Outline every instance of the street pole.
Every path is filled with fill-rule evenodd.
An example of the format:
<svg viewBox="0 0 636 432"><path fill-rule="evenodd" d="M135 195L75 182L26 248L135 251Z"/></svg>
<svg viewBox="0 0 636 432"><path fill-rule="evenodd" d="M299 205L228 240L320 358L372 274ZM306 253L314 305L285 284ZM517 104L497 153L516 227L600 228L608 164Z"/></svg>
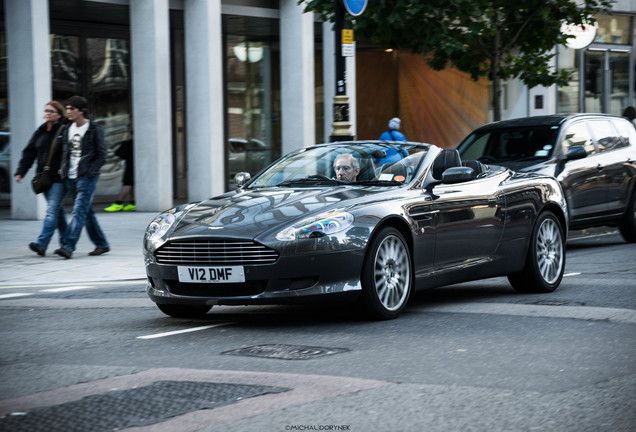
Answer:
<svg viewBox="0 0 636 432"><path fill-rule="evenodd" d="M336 90L333 102L333 120L332 124L333 130L330 140L331 142L340 141L349 141L354 139L350 131L349 106L349 99L346 93L346 64L345 59L342 54L342 31L344 27L345 10L341 0L335 0L335 29L335 74Z"/></svg>

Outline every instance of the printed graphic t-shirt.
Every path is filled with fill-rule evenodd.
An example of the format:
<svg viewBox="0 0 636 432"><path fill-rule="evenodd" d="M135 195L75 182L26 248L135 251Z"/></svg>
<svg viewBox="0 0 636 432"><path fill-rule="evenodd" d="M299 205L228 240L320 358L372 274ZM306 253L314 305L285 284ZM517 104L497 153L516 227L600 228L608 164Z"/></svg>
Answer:
<svg viewBox="0 0 636 432"><path fill-rule="evenodd" d="M68 140L70 147L69 169L68 174L68 178L72 179L76 179L78 175L78 169L82 148L82 141L89 125L89 121L87 121L82 127L77 127L76 123L72 123L69 129L68 136Z"/></svg>

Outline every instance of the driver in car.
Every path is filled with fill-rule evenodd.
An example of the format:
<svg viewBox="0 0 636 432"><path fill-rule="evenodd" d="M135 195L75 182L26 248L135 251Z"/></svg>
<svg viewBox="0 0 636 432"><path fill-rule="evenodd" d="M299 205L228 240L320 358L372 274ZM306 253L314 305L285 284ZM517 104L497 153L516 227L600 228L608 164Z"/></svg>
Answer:
<svg viewBox="0 0 636 432"><path fill-rule="evenodd" d="M356 181L357 176L360 171L359 162L351 153L346 153L338 156L335 161L333 166L336 174L337 179L341 181L347 181L351 182Z"/></svg>

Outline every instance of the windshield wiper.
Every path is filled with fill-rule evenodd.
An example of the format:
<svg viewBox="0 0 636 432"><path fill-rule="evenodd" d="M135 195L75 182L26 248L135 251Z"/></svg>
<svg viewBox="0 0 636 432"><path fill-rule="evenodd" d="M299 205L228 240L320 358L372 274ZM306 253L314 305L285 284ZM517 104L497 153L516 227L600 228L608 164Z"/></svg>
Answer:
<svg viewBox="0 0 636 432"><path fill-rule="evenodd" d="M365 180L361 181L357 181L352 184L367 185L388 186L399 186L404 184L407 182L401 182L393 180Z"/></svg>
<svg viewBox="0 0 636 432"><path fill-rule="evenodd" d="M287 180L277 184L276 186L281 187L294 185L297 186L301 186L305 185L309 186L322 185L340 185L345 183L335 179L323 178L300 178L296 179Z"/></svg>

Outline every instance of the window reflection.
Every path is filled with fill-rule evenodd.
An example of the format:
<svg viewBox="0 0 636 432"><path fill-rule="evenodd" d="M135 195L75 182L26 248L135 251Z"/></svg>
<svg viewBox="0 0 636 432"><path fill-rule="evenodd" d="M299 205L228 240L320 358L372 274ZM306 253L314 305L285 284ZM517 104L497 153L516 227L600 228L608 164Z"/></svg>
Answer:
<svg viewBox="0 0 636 432"><path fill-rule="evenodd" d="M564 113L575 113L579 111L579 90L580 84L579 61L578 51L564 46L559 46L558 60L560 69L568 71L571 73L571 79L567 86L558 89L558 111Z"/></svg>
<svg viewBox="0 0 636 432"><path fill-rule="evenodd" d="M227 188L232 189L235 173L247 171L254 175L274 160L280 156L280 104L278 100L280 89L278 74L279 69L278 60L279 56L277 44L263 40L253 40L242 36L228 35L226 48L227 58L226 64L228 85L227 89L228 149Z"/></svg>
<svg viewBox="0 0 636 432"><path fill-rule="evenodd" d="M631 44L629 38L630 16L620 15L611 15L599 14L594 17L597 19L598 26L596 36L594 40L595 43L622 44Z"/></svg>
<svg viewBox="0 0 636 432"><path fill-rule="evenodd" d="M596 153L592 138L589 131L584 123L580 122L581 123L575 123L568 127L563 136L562 149L564 155L572 146L583 146L589 156L590 155Z"/></svg>
<svg viewBox="0 0 636 432"><path fill-rule="evenodd" d="M120 189L123 170L122 160L113 153L125 138L130 120L130 73L129 44L127 39L105 38L82 38L78 36L62 35L51 35L51 49L53 97L63 103L73 95L81 95L87 98L90 108L89 118L102 126L108 151L107 163L102 167L96 195L117 195Z"/></svg>

